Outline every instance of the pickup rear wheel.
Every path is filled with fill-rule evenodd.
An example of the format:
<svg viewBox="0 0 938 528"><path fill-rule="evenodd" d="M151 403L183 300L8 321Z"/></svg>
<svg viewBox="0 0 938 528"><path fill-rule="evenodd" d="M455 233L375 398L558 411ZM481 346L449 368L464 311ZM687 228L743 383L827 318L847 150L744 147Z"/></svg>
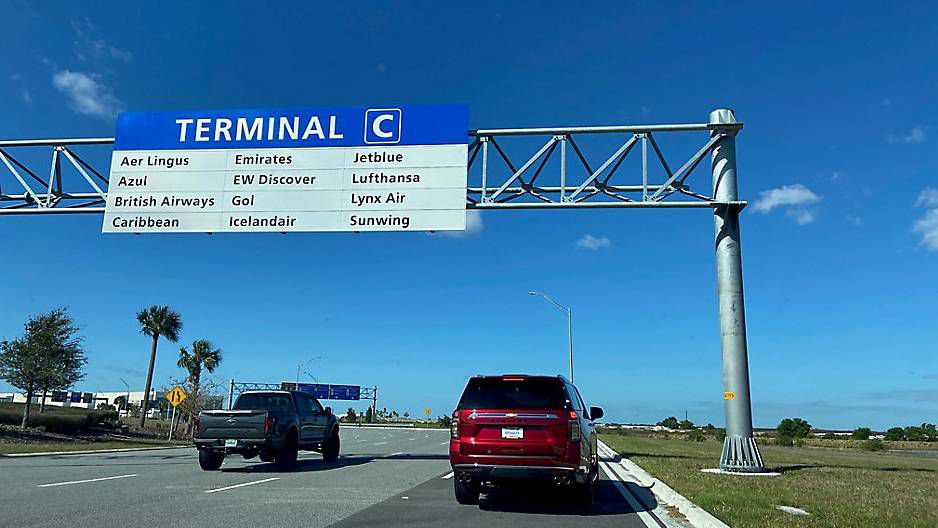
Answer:
<svg viewBox="0 0 938 528"><path fill-rule="evenodd" d="M277 453L275 457L276 464L283 470L287 470L291 469L295 466L297 461L298 447L296 433L294 432L290 432L285 440L283 450Z"/></svg>
<svg viewBox="0 0 938 528"><path fill-rule="evenodd" d="M329 437L322 447L322 454L324 462L334 462L338 459L340 450L340 440L337 426L333 430Z"/></svg>
<svg viewBox="0 0 938 528"><path fill-rule="evenodd" d="M212 451L205 449L199 450L199 464L202 469L208 471L214 471L219 469L223 463L225 457L224 453Z"/></svg>

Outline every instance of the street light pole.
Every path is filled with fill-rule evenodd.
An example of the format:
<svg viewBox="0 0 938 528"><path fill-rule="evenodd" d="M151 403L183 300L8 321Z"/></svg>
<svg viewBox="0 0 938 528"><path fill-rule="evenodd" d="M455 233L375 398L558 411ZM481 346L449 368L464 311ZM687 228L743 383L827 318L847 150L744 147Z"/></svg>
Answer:
<svg viewBox="0 0 938 528"><path fill-rule="evenodd" d="M573 356L572 314L572 308L567 307L559 303L544 293L536 291L529 291L528 294L534 296L539 296L543 298L565 313L567 317L568 337L569 372L569 378L570 382L573 382L574 377Z"/></svg>

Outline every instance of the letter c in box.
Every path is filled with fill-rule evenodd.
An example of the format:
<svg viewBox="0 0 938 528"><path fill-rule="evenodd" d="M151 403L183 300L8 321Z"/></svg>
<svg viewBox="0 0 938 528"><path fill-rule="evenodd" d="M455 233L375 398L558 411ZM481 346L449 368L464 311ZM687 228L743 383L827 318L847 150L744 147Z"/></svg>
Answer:
<svg viewBox="0 0 938 528"><path fill-rule="evenodd" d="M402 124L402 114L401 109L389 108L387 109L367 109L365 113L365 121L364 144L394 144L399 142Z"/></svg>

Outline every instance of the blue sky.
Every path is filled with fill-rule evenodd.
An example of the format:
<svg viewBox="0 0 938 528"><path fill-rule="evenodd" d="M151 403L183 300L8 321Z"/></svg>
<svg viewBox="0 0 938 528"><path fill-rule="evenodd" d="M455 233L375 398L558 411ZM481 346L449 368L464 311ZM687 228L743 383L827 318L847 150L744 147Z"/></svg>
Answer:
<svg viewBox="0 0 938 528"><path fill-rule="evenodd" d="M0 138L112 136L116 111L444 103L467 103L472 127L704 122L711 109L731 106L746 125L738 139L740 198L751 201L741 219L755 425L772 426L785 416L801 416L820 427L892 426L938 420L938 8L932 3L883 6L790 4L778 9L720 4L552 4L534 9L521 3L444 7L437 3L357 4L353 7L168 4L126 7L10 2L0 9L5 20L17 19L0 36L0 79ZM414 413L449 413L468 376L478 373L565 371L566 332L562 314L526 291L542 290L575 309L576 380L587 400L605 407L610 420L649 422L687 411L693 421L723 425L722 392L711 217L707 210L486 212L462 238L427 234L101 235L100 217L2 217L4 301L0 306L0 337L15 337L29 314L67 305L83 329L90 358L83 390L120 389L119 376L142 388L149 346L134 324L134 311L152 304L170 304L184 315L183 341L211 338L225 353L217 378L274 382L295 377L296 363L320 355L307 369L321 381L379 386L380 405ZM178 345L161 343L156 372L157 384L182 373L174 366ZM698 135L666 145L673 166L702 143ZM710 179L706 164L687 181L705 190ZM99 150L87 155L105 168L109 156Z"/></svg>

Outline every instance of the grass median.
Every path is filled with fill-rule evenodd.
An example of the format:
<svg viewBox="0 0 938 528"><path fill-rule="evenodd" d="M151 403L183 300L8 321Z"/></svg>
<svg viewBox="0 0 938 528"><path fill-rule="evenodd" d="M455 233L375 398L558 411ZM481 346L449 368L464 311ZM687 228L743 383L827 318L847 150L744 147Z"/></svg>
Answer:
<svg viewBox="0 0 938 528"><path fill-rule="evenodd" d="M150 448L174 446L186 446L192 444L175 442L171 443L164 441L120 441L111 440L85 443L67 442L51 442L20 444L14 444L0 443L0 455L7 454L83 451L94 451L116 449L141 448Z"/></svg>
<svg viewBox="0 0 938 528"><path fill-rule="evenodd" d="M871 453L850 449L799 448L795 447L759 446L767 467L783 474L777 477L733 476L702 473L700 469L717 467L722 443L712 440L702 442L609 434L603 434L601 439L613 449L630 459L692 501L733 527L739 528L790 527L833 528L879 526L898 526L910 528L938 526L938 458L904 453ZM811 516L797 516L777 510L778 505L797 507L809 512Z"/></svg>

